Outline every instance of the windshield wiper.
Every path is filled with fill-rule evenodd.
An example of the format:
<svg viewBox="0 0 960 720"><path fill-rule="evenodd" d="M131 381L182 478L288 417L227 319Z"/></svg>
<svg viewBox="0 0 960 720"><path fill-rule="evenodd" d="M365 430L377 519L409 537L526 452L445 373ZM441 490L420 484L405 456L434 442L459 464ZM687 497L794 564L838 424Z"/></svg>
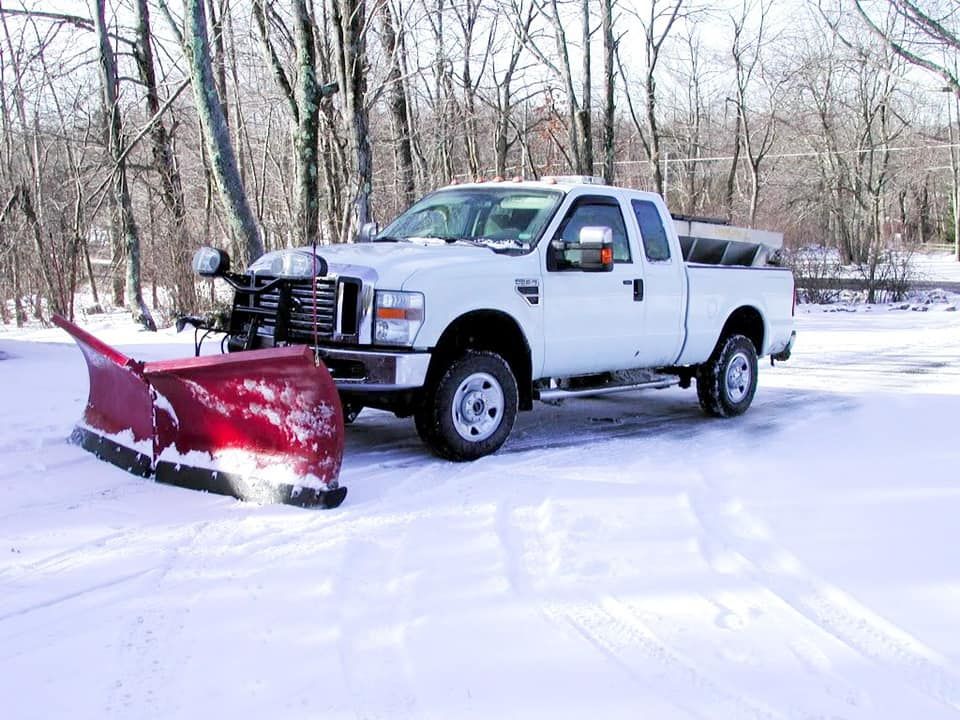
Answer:
<svg viewBox="0 0 960 720"><path fill-rule="evenodd" d="M528 247L526 243L514 238L488 238L480 237L467 240L475 245L485 247L495 251L499 250L514 249L525 249Z"/></svg>
<svg viewBox="0 0 960 720"><path fill-rule="evenodd" d="M438 240L450 244L462 243L484 248L489 249L495 252L499 251L517 249L526 249L527 245L521 241L511 238L502 239L484 238L473 238L449 235L431 235L427 236L421 236L414 239L429 240Z"/></svg>

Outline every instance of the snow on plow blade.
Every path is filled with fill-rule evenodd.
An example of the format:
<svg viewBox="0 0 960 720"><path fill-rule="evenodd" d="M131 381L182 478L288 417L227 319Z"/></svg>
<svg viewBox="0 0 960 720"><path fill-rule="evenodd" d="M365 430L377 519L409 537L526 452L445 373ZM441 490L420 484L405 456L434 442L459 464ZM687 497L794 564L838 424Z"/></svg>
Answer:
<svg viewBox="0 0 960 720"><path fill-rule="evenodd" d="M343 453L343 417L335 385L324 365L315 363L312 351L305 345L165 361L143 362L130 358L63 318L55 315L54 322L74 338L86 359L90 381L89 397L83 418L70 439L102 459L143 477L153 476L160 482L227 495L256 502L277 502L303 506L337 507L347 494L337 481Z"/></svg>

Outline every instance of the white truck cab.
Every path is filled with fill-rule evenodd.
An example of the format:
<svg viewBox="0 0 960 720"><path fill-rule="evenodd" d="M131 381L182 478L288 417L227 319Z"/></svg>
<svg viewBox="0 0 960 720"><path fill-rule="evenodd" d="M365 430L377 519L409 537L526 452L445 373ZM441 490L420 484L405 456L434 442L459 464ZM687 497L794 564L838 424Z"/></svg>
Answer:
<svg viewBox="0 0 960 720"><path fill-rule="evenodd" d="M700 404L709 415L727 417L747 410L756 389L758 356L788 359L793 342L793 273L765 262L783 240L778 234L672 217L657 194L604 185L579 177L530 182L490 182L449 186L428 194L366 242L269 253L255 262L238 286L230 323L231 350L305 342L316 347L337 383L349 422L364 405L414 416L419 436L439 455L456 460L470 460L496 451L508 437L518 410L531 409L535 401L696 382Z"/></svg>

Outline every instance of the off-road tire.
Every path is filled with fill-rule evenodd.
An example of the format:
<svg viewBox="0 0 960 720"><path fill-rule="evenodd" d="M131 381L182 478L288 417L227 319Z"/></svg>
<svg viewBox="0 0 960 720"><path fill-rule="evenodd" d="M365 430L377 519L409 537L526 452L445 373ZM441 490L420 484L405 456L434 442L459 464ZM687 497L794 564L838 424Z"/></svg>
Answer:
<svg viewBox="0 0 960 720"><path fill-rule="evenodd" d="M732 417L742 414L750 407L756 391L758 371L758 362L756 350L752 342L746 336L735 334L729 336L720 342L709 360L698 367L696 375L697 395L701 407L706 414L715 417Z"/></svg>
<svg viewBox="0 0 960 720"><path fill-rule="evenodd" d="M449 365L436 382L428 386L415 413L415 426L421 439L437 456L454 461L470 461L497 452L511 432L518 409L518 390L516 380L507 362L497 353L482 351L468 351Z"/></svg>

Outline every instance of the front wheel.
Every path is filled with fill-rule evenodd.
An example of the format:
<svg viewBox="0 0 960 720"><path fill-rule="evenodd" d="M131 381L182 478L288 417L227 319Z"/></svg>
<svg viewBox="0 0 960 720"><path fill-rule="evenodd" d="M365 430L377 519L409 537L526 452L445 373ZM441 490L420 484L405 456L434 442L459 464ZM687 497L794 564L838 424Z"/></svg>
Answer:
<svg viewBox="0 0 960 720"><path fill-rule="evenodd" d="M720 343L709 360L697 369L697 394L702 409L709 415L716 417L730 417L742 414L749 408L755 394L757 384L758 366L757 354L752 342L743 335L731 335Z"/></svg>
<svg viewBox="0 0 960 720"><path fill-rule="evenodd" d="M469 461L496 452L509 436L518 411L518 392L516 380L508 364L498 354L490 352L468 351L450 365L435 384L428 388L415 414L415 423L419 435L435 454L450 460Z"/></svg>

